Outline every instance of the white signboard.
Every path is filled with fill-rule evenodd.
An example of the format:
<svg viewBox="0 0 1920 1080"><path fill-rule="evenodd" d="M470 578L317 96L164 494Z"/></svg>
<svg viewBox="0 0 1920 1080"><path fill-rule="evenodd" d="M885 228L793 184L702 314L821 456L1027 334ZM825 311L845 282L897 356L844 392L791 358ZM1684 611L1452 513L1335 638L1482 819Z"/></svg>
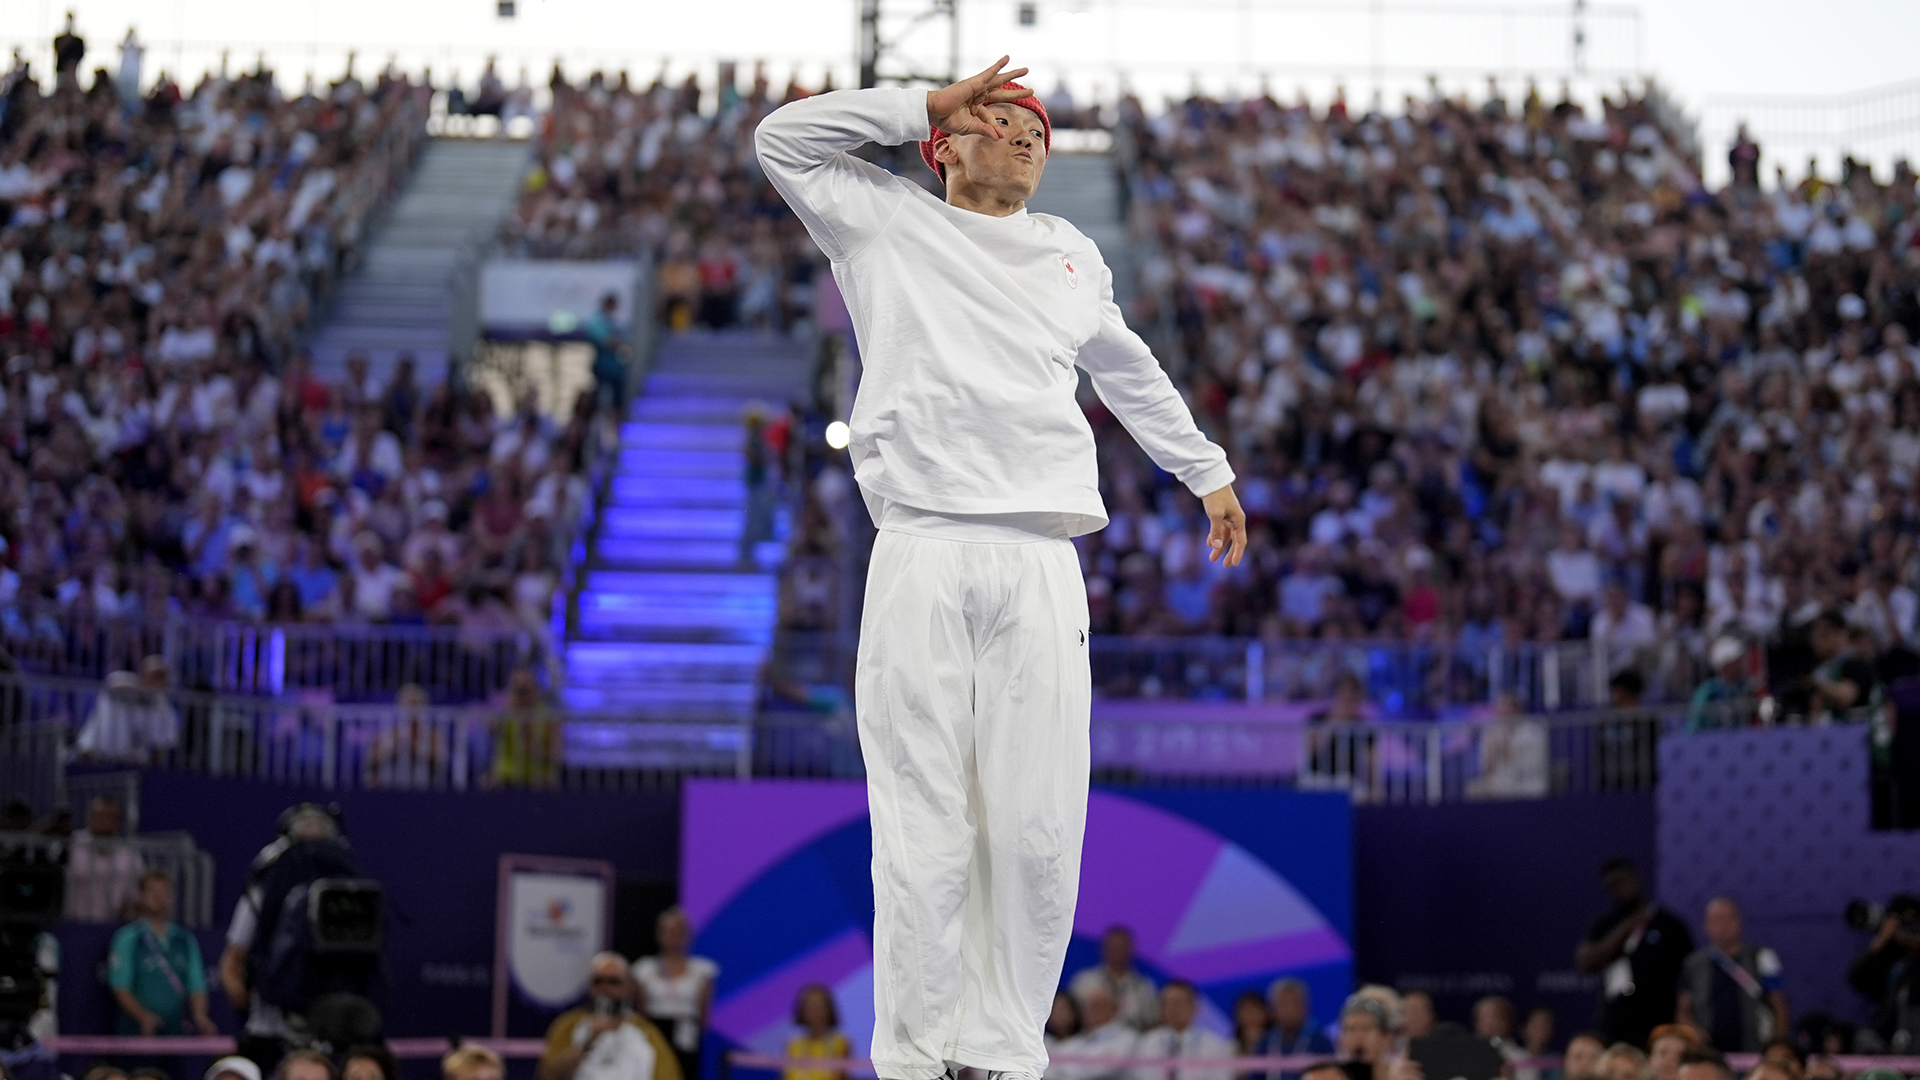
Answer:
<svg viewBox="0 0 1920 1080"><path fill-rule="evenodd" d="M574 1004L584 996L588 987L590 957L607 947L606 932L609 898L605 878L575 874L518 870L511 874L508 886L507 966L514 985L530 1001L555 1010Z"/></svg>
<svg viewBox="0 0 1920 1080"><path fill-rule="evenodd" d="M486 330L561 337L576 335L580 324L597 311L604 296L611 294L617 299L615 322L624 325L632 321L634 296L639 283L640 263L630 260L583 261L573 260L522 260L495 258L484 266L480 286L480 317Z"/></svg>

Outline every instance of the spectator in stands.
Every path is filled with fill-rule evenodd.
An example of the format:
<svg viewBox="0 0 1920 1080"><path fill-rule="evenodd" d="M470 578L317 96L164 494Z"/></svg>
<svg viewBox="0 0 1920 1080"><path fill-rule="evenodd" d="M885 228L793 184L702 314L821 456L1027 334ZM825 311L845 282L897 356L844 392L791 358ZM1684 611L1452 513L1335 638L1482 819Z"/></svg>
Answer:
<svg viewBox="0 0 1920 1080"><path fill-rule="evenodd" d="M339 1080L339 1074L330 1058L319 1050L302 1049L290 1052L280 1060L274 1072L274 1080ZM479 1076L452 1077L450 1073L447 1080L487 1080ZM500 1075L491 1080L504 1080Z"/></svg>
<svg viewBox="0 0 1920 1080"><path fill-rule="evenodd" d="M541 689L532 669L521 666L509 678L504 711L493 723L494 751L490 782L497 787L549 788L557 782L562 752L562 725L545 703Z"/></svg>
<svg viewBox="0 0 1920 1080"><path fill-rule="evenodd" d="M1374 1080L1424 1080L1419 1065L1396 1051L1400 1000L1395 992L1383 986L1368 985L1362 987L1347 999L1341 1011L1338 1046L1339 1058L1348 1064L1350 1076L1355 1066L1369 1066Z"/></svg>
<svg viewBox="0 0 1920 1080"><path fill-rule="evenodd" d="M134 915L140 879L146 868L143 859L125 839L125 808L117 796L103 794L94 797L88 804L86 829L73 833L67 883L67 915L70 920L85 922L119 922Z"/></svg>
<svg viewBox="0 0 1920 1080"><path fill-rule="evenodd" d="M1786 1076L1785 1080L1804 1080L1806 1071L1806 1057L1804 1053L1791 1037L1783 1035L1770 1039L1760 1052L1763 1061L1777 1066L1785 1072Z"/></svg>
<svg viewBox="0 0 1920 1080"><path fill-rule="evenodd" d="M115 1023L117 1034L157 1035L214 1034L218 1031L209 1015L205 968L196 938L174 920L174 884L170 872L153 868L140 875L136 919L116 932L109 946L108 982L120 1011Z"/></svg>
<svg viewBox="0 0 1920 1080"><path fill-rule="evenodd" d="M1608 1080L1653 1080L1653 1072L1647 1055L1637 1047L1623 1042L1616 1042L1602 1054L1596 1066L1598 1075Z"/></svg>
<svg viewBox="0 0 1920 1080"><path fill-rule="evenodd" d="M1524 1049L1513 1040L1514 1009L1510 999L1496 995L1479 998L1472 1007L1472 1029L1475 1037L1489 1042L1511 1066L1527 1056Z"/></svg>
<svg viewBox="0 0 1920 1080"><path fill-rule="evenodd" d="M1121 1060L1135 1057L1140 1035L1121 1015L1119 1002L1107 981L1093 981L1074 994L1079 1003L1085 1024L1083 1032L1058 1043L1060 1055ZM1050 1068L1046 1076L1060 1080L1127 1080L1130 1071L1123 1065L1081 1064Z"/></svg>
<svg viewBox="0 0 1920 1080"><path fill-rule="evenodd" d="M1556 1017L1554 1011L1546 1006L1535 1006L1528 1014L1521 1028L1520 1043L1528 1058L1545 1058L1553 1055L1553 1043Z"/></svg>
<svg viewBox="0 0 1920 1080"><path fill-rule="evenodd" d="M596 400L601 408L610 410L617 416L623 415L627 388L627 357L631 349L626 330L616 319L619 305L618 297L611 292L602 297L597 311L584 322L583 331L593 348L591 372L595 382Z"/></svg>
<svg viewBox="0 0 1920 1080"><path fill-rule="evenodd" d="M1330 1055L1335 1051L1331 1040L1313 1024L1309 989L1303 980L1284 976L1269 985L1267 1001L1272 1024L1264 1049L1265 1054L1276 1056L1307 1056Z"/></svg>
<svg viewBox="0 0 1920 1080"><path fill-rule="evenodd" d="M498 1053L486 1047L468 1044L454 1048L441 1058L442 1080L505 1080L505 1063Z"/></svg>
<svg viewBox="0 0 1920 1080"><path fill-rule="evenodd" d="M1702 1048L1687 1052L1682 1057L1679 1069L1679 1080L1734 1080L1733 1074L1722 1055L1712 1049Z"/></svg>
<svg viewBox="0 0 1920 1080"><path fill-rule="evenodd" d="M1654 1028L1649 1037L1648 1061L1655 1080L1677 1080L1681 1059L1687 1052L1699 1049L1701 1045L1696 1029L1684 1022L1663 1024ZM1685 997L1685 990L1680 993Z"/></svg>
<svg viewBox="0 0 1920 1080"><path fill-rule="evenodd" d="M1869 707L1877 702L1879 692L1878 679L1870 659L1855 652L1845 615L1837 610L1823 611L1814 621L1811 643L1818 664L1809 679L1811 690L1810 712L1817 717L1834 717L1854 709Z"/></svg>
<svg viewBox="0 0 1920 1080"><path fill-rule="evenodd" d="M1677 1000L1677 1022L1699 1030L1712 1047L1723 1052L1753 1053L1790 1028L1788 1004L1782 988L1782 968L1777 954L1768 947L1751 945L1743 940L1743 918L1737 903L1729 897L1716 897L1707 903L1702 924L1707 944L1687 957L1682 971Z"/></svg>
<svg viewBox="0 0 1920 1080"><path fill-rule="evenodd" d="M1597 1075L1600 1071L1599 1064L1607 1045L1596 1032L1586 1031L1575 1035L1569 1040L1563 1055L1562 1075L1568 1080Z"/></svg>
<svg viewBox="0 0 1920 1080"><path fill-rule="evenodd" d="M1867 948L1850 962L1847 973L1848 985L1875 1005L1872 1024L1857 1034L1856 1052L1882 1052L1885 1047L1911 1047L1920 1043L1920 1009L1913 1008L1913 1002L1920 1002L1920 898L1902 893L1891 898L1875 935Z"/></svg>
<svg viewBox="0 0 1920 1080"><path fill-rule="evenodd" d="M1069 982L1069 988L1088 1015L1090 1030L1093 1026L1088 996L1094 987L1104 987L1112 996L1118 1008L1121 1022L1138 1031L1153 1027L1158 1021L1157 991L1150 979L1134 967L1134 939L1130 928L1118 925L1108 928L1102 938L1102 964L1077 972Z"/></svg>
<svg viewBox="0 0 1920 1080"><path fill-rule="evenodd" d="M1161 1024L1141 1034L1135 1054L1144 1058L1231 1058L1236 1050L1230 1041L1196 1024L1199 1000L1197 989L1189 982L1175 978L1161 987L1159 1007ZM1174 1070L1144 1066L1133 1071L1133 1080L1229 1080L1233 1075L1230 1071L1186 1068Z"/></svg>
<svg viewBox="0 0 1920 1080"><path fill-rule="evenodd" d="M1401 1007L1402 1033L1407 1040L1426 1037L1434 1031L1437 1021L1437 1016L1432 996L1426 990L1411 990L1402 996Z"/></svg>
<svg viewBox="0 0 1920 1080"><path fill-rule="evenodd" d="M634 962L632 973L647 1017L668 1036L681 1067L682 1080L697 1080L700 1069L700 1049L719 969L711 959L689 954L693 931L684 910L677 906L665 910L656 918L656 941L659 953Z"/></svg>
<svg viewBox="0 0 1920 1080"><path fill-rule="evenodd" d="M794 1022L799 1031L787 1042L786 1055L791 1058L806 1058L828 1060L841 1060L850 1056L850 1044L840 1029L837 1004L828 988L818 983L803 987L796 999L794 1011ZM789 1066L783 1074L783 1080L843 1080L845 1073L842 1069Z"/></svg>
<svg viewBox="0 0 1920 1080"><path fill-rule="evenodd" d="M247 1057L236 1055L216 1059L205 1072L203 1080L262 1080L263 1075L259 1065Z"/></svg>
<svg viewBox="0 0 1920 1080"><path fill-rule="evenodd" d="M679 1064L670 1044L650 1022L631 1007L633 988L627 961L617 953L601 952L589 960L588 1004L560 1014L548 1028L545 1048L537 1068L538 1080L680 1080Z"/></svg>
<svg viewBox="0 0 1920 1080"><path fill-rule="evenodd" d="M127 671L112 671L76 739L75 752L85 760L142 765L155 764L179 745L179 719L166 695L169 669L163 656L144 657L138 674Z"/></svg>
<svg viewBox="0 0 1920 1080"><path fill-rule="evenodd" d="M1602 1039L1643 1046L1655 1025L1671 1021L1677 1007L1676 987L1685 958L1693 952L1693 937L1683 922L1647 896L1642 875L1630 860L1614 857L1601 866L1601 881L1613 907L1594 921L1576 951L1576 966L1583 972L1601 974L1601 1003L1597 1022Z"/></svg>
<svg viewBox="0 0 1920 1080"><path fill-rule="evenodd" d="M1468 782L1467 793L1470 798L1538 798L1547 794L1550 786L1550 749L1547 729L1541 722L1525 718L1514 695L1502 694L1497 701L1494 722L1481 729L1479 744L1479 775Z"/></svg>
<svg viewBox="0 0 1920 1080"><path fill-rule="evenodd" d="M398 1063L392 1052L385 1045L363 1044L350 1047L341 1063L340 1080L401 1080Z"/></svg>
<svg viewBox="0 0 1920 1080"><path fill-rule="evenodd" d="M1266 1000L1256 990L1245 990L1235 997L1231 1018L1237 1056L1258 1056L1264 1053L1271 1026L1270 1014Z"/></svg>
<svg viewBox="0 0 1920 1080"><path fill-rule="evenodd" d="M1743 726L1748 718L1747 711L1741 704L1756 696L1757 688L1750 676L1749 648L1745 642L1727 635L1714 641L1708 656L1713 674L1696 687L1691 698L1687 729L1693 731Z"/></svg>
<svg viewBox="0 0 1920 1080"><path fill-rule="evenodd" d="M1082 1032L1083 1024L1079 1005L1073 996L1065 990L1059 990L1055 994L1044 1037L1046 1046L1051 1051L1066 1040L1074 1038ZM1264 1016L1263 1005L1261 1011Z"/></svg>

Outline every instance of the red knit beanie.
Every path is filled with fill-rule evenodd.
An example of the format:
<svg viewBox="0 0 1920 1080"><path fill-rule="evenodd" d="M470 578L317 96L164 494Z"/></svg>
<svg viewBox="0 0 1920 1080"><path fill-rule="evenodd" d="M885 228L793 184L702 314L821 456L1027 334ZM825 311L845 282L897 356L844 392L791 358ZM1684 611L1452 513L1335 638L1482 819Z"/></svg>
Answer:
<svg viewBox="0 0 1920 1080"><path fill-rule="evenodd" d="M999 104L1010 104L1029 109L1038 115L1043 125L1043 147L1050 153L1051 125L1045 106L1036 96L1030 95L1024 98ZM949 133L933 127L929 139L919 143L923 159L944 181L944 167L935 159L934 144ZM1028 90L1026 86L1013 82L1003 83L1000 89Z"/></svg>

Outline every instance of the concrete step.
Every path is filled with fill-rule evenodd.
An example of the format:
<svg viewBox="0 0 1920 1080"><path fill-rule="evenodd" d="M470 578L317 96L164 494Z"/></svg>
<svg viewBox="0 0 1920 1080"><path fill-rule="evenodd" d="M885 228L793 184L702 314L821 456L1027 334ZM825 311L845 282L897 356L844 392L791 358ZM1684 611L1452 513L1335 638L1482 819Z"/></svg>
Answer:
<svg viewBox="0 0 1920 1080"><path fill-rule="evenodd" d="M743 485L708 479L680 479L616 476L611 483L608 506L636 509L681 508L727 509L743 513L747 496Z"/></svg>
<svg viewBox="0 0 1920 1080"><path fill-rule="evenodd" d="M619 452L617 475L635 477L701 478L742 480L744 472L744 454L738 451L675 451L641 447Z"/></svg>
<svg viewBox="0 0 1920 1080"><path fill-rule="evenodd" d="M621 448L674 448L688 450L741 450L745 441L742 423L667 423L648 421L631 421L621 426Z"/></svg>

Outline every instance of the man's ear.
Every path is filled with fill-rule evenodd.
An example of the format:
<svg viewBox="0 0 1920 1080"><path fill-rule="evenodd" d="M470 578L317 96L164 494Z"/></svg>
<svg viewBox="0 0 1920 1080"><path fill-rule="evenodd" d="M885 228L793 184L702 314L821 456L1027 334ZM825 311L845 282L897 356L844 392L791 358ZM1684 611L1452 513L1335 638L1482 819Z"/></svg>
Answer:
<svg viewBox="0 0 1920 1080"><path fill-rule="evenodd" d="M935 159L942 164L951 166L959 161L959 156L953 144L953 135L944 135L933 143L933 151Z"/></svg>

